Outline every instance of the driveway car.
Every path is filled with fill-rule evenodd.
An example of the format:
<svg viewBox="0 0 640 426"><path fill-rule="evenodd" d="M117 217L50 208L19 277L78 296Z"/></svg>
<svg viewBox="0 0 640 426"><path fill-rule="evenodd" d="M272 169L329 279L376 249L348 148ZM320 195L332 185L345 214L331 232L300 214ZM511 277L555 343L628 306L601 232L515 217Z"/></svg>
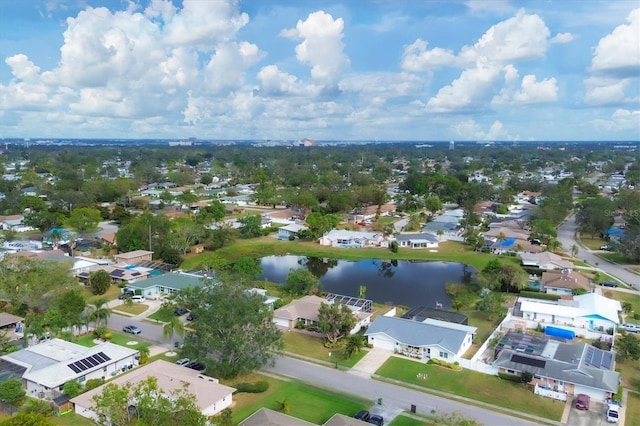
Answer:
<svg viewBox="0 0 640 426"><path fill-rule="evenodd" d="M604 281L600 283L601 286L610 287L618 287L618 283L614 281Z"/></svg>
<svg viewBox="0 0 640 426"><path fill-rule="evenodd" d="M576 398L575 408L581 410L589 410L589 406L590 398L588 395L584 394L578 394Z"/></svg>
<svg viewBox="0 0 640 426"><path fill-rule="evenodd" d="M353 417L356 419L367 422L371 416L369 411L365 410L361 410Z"/></svg>
<svg viewBox="0 0 640 426"><path fill-rule="evenodd" d="M624 323L619 326L627 332L636 333L640 333L640 324Z"/></svg>
<svg viewBox="0 0 640 426"><path fill-rule="evenodd" d="M126 290L122 292L118 297L119 300L123 300L128 297L132 297L136 294L132 291L130 290Z"/></svg>
<svg viewBox="0 0 640 426"><path fill-rule="evenodd" d="M136 326L132 325L128 325L123 327L123 332L132 334L136 335L141 333L141 329Z"/></svg>
<svg viewBox="0 0 640 426"><path fill-rule="evenodd" d="M178 365L183 366L189 363L190 362L189 358L182 358L176 361L177 366Z"/></svg>
<svg viewBox="0 0 640 426"><path fill-rule="evenodd" d="M189 311L185 308L176 308L174 312L176 316L181 316L187 313Z"/></svg>
<svg viewBox="0 0 640 426"><path fill-rule="evenodd" d="M602 245L601 247L600 245L600 250L609 251L611 251L611 247L608 245Z"/></svg>
<svg viewBox="0 0 640 426"><path fill-rule="evenodd" d="M378 415L373 415L369 418L368 423L374 424L378 426L383 426L384 424L384 420L382 416Z"/></svg>

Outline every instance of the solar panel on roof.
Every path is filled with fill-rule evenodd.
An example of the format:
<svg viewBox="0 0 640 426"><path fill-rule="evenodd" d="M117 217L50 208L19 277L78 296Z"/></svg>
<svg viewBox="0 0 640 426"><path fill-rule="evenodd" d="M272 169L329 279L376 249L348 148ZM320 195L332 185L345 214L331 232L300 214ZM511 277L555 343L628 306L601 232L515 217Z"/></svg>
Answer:
<svg viewBox="0 0 640 426"><path fill-rule="evenodd" d="M90 363L92 367L95 367L101 363L97 361L96 361L93 356L90 356L85 359L85 360Z"/></svg>
<svg viewBox="0 0 640 426"><path fill-rule="evenodd" d="M87 368L84 366L85 365L77 361L73 364L81 371L85 371Z"/></svg>
<svg viewBox="0 0 640 426"><path fill-rule="evenodd" d="M68 364L68 367L73 370L76 374L81 372L83 370L80 370L73 362L72 364Z"/></svg>
<svg viewBox="0 0 640 426"><path fill-rule="evenodd" d="M107 355L102 352L101 352L94 354L94 357L98 358L102 361L100 362L106 362L111 360L111 358L107 356Z"/></svg>
<svg viewBox="0 0 640 426"><path fill-rule="evenodd" d="M117 269L113 271L112 270L111 275L114 276L119 277L123 276L124 273L125 272L119 269Z"/></svg>
<svg viewBox="0 0 640 426"><path fill-rule="evenodd" d="M77 360L76 364L81 364L83 365L85 370L90 368L92 367L90 363L84 359L82 359L78 361Z"/></svg>
<svg viewBox="0 0 640 426"><path fill-rule="evenodd" d="M514 362L523 364L539 368L544 368L546 364L546 362L547 361L534 358L532 358L516 354L511 355L511 361Z"/></svg>

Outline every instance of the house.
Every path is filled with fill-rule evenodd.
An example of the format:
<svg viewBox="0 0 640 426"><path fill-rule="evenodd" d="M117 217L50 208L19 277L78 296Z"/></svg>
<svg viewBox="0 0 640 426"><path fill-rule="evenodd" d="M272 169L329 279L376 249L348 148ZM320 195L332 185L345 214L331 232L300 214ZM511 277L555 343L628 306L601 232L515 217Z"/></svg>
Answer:
<svg viewBox="0 0 640 426"><path fill-rule="evenodd" d="M533 384L538 388L552 391L555 398L566 400L568 395L587 394L592 400L605 401L617 392L621 376L614 370L615 364L615 353L599 349L587 343L573 344L560 342L553 340L537 338L538 343L534 345L529 344L526 339L532 337L525 334L509 333L503 340L513 339L515 343L504 347L499 351L493 365L504 373L520 375L526 372L533 374Z"/></svg>
<svg viewBox="0 0 640 426"><path fill-rule="evenodd" d="M114 376L126 370L135 364L138 351L133 349L107 342L102 343L92 347L86 347L59 339L54 338L0 357L0 377L7 378L11 377L20 379L25 387L28 396L40 398L54 398L62 392L62 386L69 381L76 380L82 382L91 379Z"/></svg>
<svg viewBox="0 0 640 426"><path fill-rule="evenodd" d="M337 247L357 248L366 247L379 247L384 248L388 247L388 242L382 234L378 233L343 230L337 230L335 229L322 236L319 240L320 245L326 246Z"/></svg>
<svg viewBox="0 0 640 426"><path fill-rule="evenodd" d="M419 321L391 316L378 316L371 324L365 334L368 339L369 344L376 348L380 348L395 352L425 361L431 358L440 359L449 362L454 362L464 355L471 345L477 328L465 325L427 318L423 321Z"/></svg>
<svg viewBox="0 0 640 426"><path fill-rule="evenodd" d="M192 273L188 273L180 271L174 271L174 272L153 276L147 279L130 283L127 287L144 296L145 298L154 300L172 294L188 287L202 286L205 280L213 278L208 276Z"/></svg>
<svg viewBox="0 0 640 426"><path fill-rule="evenodd" d="M276 411L263 407L258 410L240 422L238 426L316 426L316 424ZM339 413L336 413L321 426L362 426L366 424L365 422Z"/></svg>
<svg viewBox="0 0 640 426"><path fill-rule="evenodd" d="M136 250L131 252L121 253L114 255L114 259L116 263L124 263L132 265L138 263L145 261L151 261L154 252L150 251L142 250Z"/></svg>
<svg viewBox="0 0 640 426"><path fill-rule="evenodd" d="M592 291L592 279L581 272L564 269L561 271L546 271L542 273L541 281L542 291L549 294L568 295L572 295L574 290L581 289L588 292Z"/></svg>
<svg viewBox="0 0 640 426"><path fill-rule="evenodd" d="M460 239L462 230L460 223L464 215L464 211L461 209L446 210L445 213L435 217L423 227L422 232L434 235L442 234L447 239ZM437 231L443 231L440 233Z"/></svg>
<svg viewBox="0 0 640 426"><path fill-rule="evenodd" d="M5 216L0 219L0 229L5 230L17 232L26 232L36 229L32 227L25 224L23 215L12 215L10 216Z"/></svg>
<svg viewBox="0 0 640 426"><path fill-rule="evenodd" d="M347 305L352 311L356 319L356 323L350 334L357 333L360 329L369 325L371 316L371 300L361 299L340 295L330 294L325 298L320 297L313 295L305 296L277 309L274 311L273 320L278 327L284 330L293 330L300 324L307 326L312 326L317 324L320 305L323 304L341 303Z"/></svg>
<svg viewBox="0 0 640 426"><path fill-rule="evenodd" d="M204 375L192 369L162 360L158 360L154 362L137 368L125 375L116 378L108 382L120 386L127 384L135 385L153 377L157 380L158 389L165 395L169 396L173 393L185 389L195 397L195 404L205 416L214 416L232 404L234 388L220 384L218 380ZM75 413L93 420L97 420L98 416L92 409L93 403L93 396L101 394L106 384L70 399L74 405Z"/></svg>
<svg viewBox="0 0 640 426"><path fill-rule="evenodd" d="M394 237L400 248L423 249L438 248L439 243L438 239L435 235L427 233L415 233L411 234L400 234Z"/></svg>
<svg viewBox="0 0 640 426"><path fill-rule="evenodd" d="M108 273L113 283L118 284L131 284L141 280L147 279L151 274L149 268L138 267L134 265L120 264L114 265L99 265L95 266L89 270L83 271L76 274L77 278L84 284L88 283L90 274L99 270L103 270Z"/></svg>
<svg viewBox="0 0 640 426"><path fill-rule="evenodd" d="M352 216L354 222L359 222L365 220L370 220L375 219L378 214L381 216L387 216L396 212L396 204L390 203L386 203L388 204L366 206L361 209L354 212Z"/></svg>
<svg viewBox="0 0 640 426"><path fill-rule="evenodd" d="M512 315L527 321L527 328L535 328L537 324L546 325L557 325L574 331L576 335L592 338L597 337L587 332L593 332L605 334L607 330L616 328L620 323L619 316L622 309L620 302L594 293L589 293L571 297L567 299L563 298L556 301L540 299L518 298Z"/></svg>
<svg viewBox="0 0 640 426"><path fill-rule="evenodd" d="M547 252L533 253L523 253L521 256L521 262L522 266L547 270L565 269L569 270L573 270L575 266L572 262L565 260L560 256L554 253L546 251Z"/></svg>
<svg viewBox="0 0 640 426"><path fill-rule="evenodd" d="M278 228L278 239L288 239L292 236L295 238L299 238L299 233L308 229L306 226L296 223L292 223L285 226Z"/></svg>

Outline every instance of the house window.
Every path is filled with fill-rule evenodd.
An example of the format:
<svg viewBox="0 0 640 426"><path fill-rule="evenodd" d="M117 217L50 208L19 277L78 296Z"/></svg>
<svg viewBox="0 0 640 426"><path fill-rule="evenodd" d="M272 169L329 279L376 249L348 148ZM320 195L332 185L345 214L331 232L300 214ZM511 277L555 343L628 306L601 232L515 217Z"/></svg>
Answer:
<svg viewBox="0 0 640 426"><path fill-rule="evenodd" d="M439 354L440 358L442 358L447 359L448 357L448 353L440 351Z"/></svg>
<svg viewBox="0 0 640 426"><path fill-rule="evenodd" d="M86 379L86 375L84 375L79 377L78 377L77 381L80 382L84 382Z"/></svg>

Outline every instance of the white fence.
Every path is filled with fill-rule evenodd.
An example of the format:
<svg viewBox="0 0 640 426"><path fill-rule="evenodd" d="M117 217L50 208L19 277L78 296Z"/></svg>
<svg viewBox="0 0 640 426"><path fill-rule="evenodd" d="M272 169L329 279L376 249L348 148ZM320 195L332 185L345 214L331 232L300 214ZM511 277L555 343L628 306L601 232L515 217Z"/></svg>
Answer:
<svg viewBox="0 0 640 426"><path fill-rule="evenodd" d="M534 390L535 395L539 395L547 397L558 400L565 401L567 400L567 394L563 392L558 392L551 389L541 387L536 384Z"/></svg>

